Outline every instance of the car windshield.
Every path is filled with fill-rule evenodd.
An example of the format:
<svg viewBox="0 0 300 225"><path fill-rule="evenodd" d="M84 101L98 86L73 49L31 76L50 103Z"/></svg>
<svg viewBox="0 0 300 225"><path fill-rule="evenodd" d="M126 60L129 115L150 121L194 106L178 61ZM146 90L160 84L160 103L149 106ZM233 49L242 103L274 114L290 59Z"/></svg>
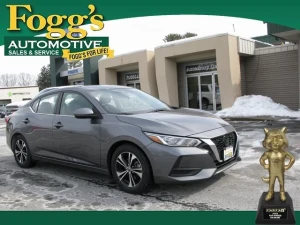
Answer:
<svg viewBox="0 0 300 225"><path fill-rule="evenodd" d="M153 97L152 96L141 91L136 89L119 88L121 89L110 89L102 90L104 89L94 90L90 94L98 100L100 104L107 112L115 114L128 114L143 113L160 111L171 110L171 108L166 104Z"/></svg>

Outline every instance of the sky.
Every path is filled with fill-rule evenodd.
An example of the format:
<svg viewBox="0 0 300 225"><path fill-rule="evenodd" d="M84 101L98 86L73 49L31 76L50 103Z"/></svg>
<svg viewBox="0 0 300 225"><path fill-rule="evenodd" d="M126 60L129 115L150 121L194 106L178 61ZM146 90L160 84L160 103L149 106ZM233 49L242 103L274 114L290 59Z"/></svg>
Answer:
<svg viewBox="0 0 300 225"><path fill-rule="evenodd" d="M267 25L261 21L239 18L216 16L186 15L181 15L177 16L162 16L142 17L109 21L104 21L104 29L100 31L91 31L88 25L83 26L88 32L88 36L109 36L110 48L115 51L115 56L121 54L145 49L152 50L157 46L164 44L163 39L168 33L178 33L183 34L187 32L197 33L199 37L203 37L221 33L232 33L247 38L265 35L267 34ZM41 67L48 64L50 60L48 56L4 56L4 47L0 46L0 74L10 73L8 74L28 73L36 76L40 71Z"/></svg>

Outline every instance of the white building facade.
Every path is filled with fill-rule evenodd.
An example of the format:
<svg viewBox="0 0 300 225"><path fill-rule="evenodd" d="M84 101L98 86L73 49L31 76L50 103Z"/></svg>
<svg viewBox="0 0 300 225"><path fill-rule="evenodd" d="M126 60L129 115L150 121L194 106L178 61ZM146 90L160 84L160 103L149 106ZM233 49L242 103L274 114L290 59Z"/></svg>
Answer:
<svg viewBox="0 0 300 225"><path fill-rule="evenodd" d="M28 100L30 100L39 93L39 89L38 86L27 86L25 87L8 87L0 88L0 105L3 106L4 106L10 103L18 102Z"/></svg>

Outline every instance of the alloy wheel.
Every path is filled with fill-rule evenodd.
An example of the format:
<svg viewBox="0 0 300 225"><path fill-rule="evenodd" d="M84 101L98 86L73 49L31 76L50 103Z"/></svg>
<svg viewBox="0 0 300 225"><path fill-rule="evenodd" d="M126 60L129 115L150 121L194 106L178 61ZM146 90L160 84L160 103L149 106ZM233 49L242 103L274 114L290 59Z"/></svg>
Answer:
<svg viewBox="0 0 300 225"><path fill-rule="evenodd" d="M140 161L137 157L137 156L130 152L123 152L117 157L116 164L116 172L119 180L124 184L129 187L136 187L142 180L142 173L143 175L142 165Z"/></svg>
<svg viewBox="0 0 300 225"><path fill-rule="evenodd" d="M15 147L15 155L19 163L24 164L26 162L27 158L27 147L24 141L20 139L18 140L17 141Z"/></svg>

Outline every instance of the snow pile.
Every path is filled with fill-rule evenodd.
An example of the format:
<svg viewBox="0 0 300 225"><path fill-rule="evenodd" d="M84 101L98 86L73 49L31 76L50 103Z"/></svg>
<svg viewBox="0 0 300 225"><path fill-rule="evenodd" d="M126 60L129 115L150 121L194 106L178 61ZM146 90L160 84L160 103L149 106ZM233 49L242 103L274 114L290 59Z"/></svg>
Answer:
<svg viewBox="0 0 300 225"><path fill-rule="evenodd" d="M244 96L237 98L234 104L231 108L227 108L220 111L216 113L216 115L225 118L235 118L248 117L269 116L285 117L300 118L300 111L294 111L288 108L287 106L273 102L271 98L265 96L257 95L251 95L247 96Z"/></svg>

